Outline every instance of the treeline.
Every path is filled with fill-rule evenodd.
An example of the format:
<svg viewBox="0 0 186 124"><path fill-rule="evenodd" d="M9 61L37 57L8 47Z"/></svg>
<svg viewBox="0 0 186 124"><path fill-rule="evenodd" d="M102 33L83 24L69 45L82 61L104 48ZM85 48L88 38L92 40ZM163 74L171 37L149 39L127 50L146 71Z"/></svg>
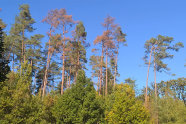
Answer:
<svg viewBox="0 0 186 124"><path fill-rule="evenodd" d="M174 123L186 123L185 113L186 109L185 104L185 94L186 78L179 78L175 80L156 82L156 72L169 71L168 65L164 63L164 59L172 59L174 56L171 51L177 51L183 47L183 43L179 42L175 43L173 37L158 35L157 38L152 38L145 43L145 50L144 61L148 66L146 87L139 94L135 84L136 81L129 78L122 83L117 82L118 72L118 59L119 49L121 45L127 46L126 39L126 35L120 26L114 22L115 20L112 16L107 16L102 24L104 29L103 33L96 37L93 42L94 48L92 49L93 55L89 57L89 64L92 68L92 75L90 79L85 76L86 64L88 61L86 55L86 51L90 44L86 39L87 33L83 22L79 21L73 20L72 15L69 15L65 9L57 9L49 11L48 15L41 21L50 27L46 32L46 37L45 46L40 42L44 39L44 34L38 34L32 35L36 29L33 25L35 21L32 17L29 9L29 5L24 4L19 7L19 13L15 18L15 22L11 27L10 32L5 32L6 25L0 18L0 123L65 123L69 124L76 123L86 123L95 124L99 123L124 124ZM148 84L149 68L152 66L154 70L154 82L149 88Z"/></svg>

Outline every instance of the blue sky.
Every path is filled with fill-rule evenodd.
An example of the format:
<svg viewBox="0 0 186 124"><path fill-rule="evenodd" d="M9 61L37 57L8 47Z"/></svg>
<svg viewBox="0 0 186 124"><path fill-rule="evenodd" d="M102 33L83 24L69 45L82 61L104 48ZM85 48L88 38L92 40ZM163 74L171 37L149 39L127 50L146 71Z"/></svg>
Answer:
<svg viewBox="0 0 186 124"><path fill-rule="evenodd" d="M186 0L180 0L177 1L173 0L0 0L0 7L2 10L0 13L0 17L9 26L5 29L8 31L10 27L14 22L15 15L19 13L18 9L21 4L25 3L30 5L30 11L33 18L35 19L36 23L34 27L38 29L33 33L39 33L45 35L48 30L48 26L46 24L42 24L41 21L47 14L49 10L56 9L65 8L68 14L72 15L74 20L80 20L84 23L87 33L87 40L92 46L87 49L87 58L92 55L91 50L93 47L93 41L97 35L101 35L104 29L102 28L101 24L106 16L109 15L115 18L117 24L119 24L127 35L126 40L127 38L128 47L120 47L119 54L119 64L118 62L120 76L118 81L120 82L129 77L136 80L136 82L139 88L145 87L147 71L147 66L144 65L142 58L144 55L144 45L145 41L160 34L163 35L174 37L175 42L181 41L186 45L186 5ZM175 76L168 75L164 73L157 73L157 81L173 79L181 77L185 77L186 73L186 67L184 67L184 63L186 63L186 48L183 48L177 53L174 52L174 58L170 60L165 60L165 61L171 69L170 73L175 73ZM151 69L150 74L149 82L153 82L153 73ZM87 70L87 76L90 77L90 68L87 63L88 72ZM47 37L42 40L43 44L47 41Z"/></svg>

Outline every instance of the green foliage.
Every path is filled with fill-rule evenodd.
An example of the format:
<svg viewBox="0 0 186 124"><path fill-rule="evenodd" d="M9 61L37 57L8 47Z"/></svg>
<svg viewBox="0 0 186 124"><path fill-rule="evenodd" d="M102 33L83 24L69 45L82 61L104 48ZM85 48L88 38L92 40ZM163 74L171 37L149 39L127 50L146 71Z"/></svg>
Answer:
<svg viewBox="0 0 186 124"><path fill-rule="evenodd" d="M5 83L3 88L0 91L0 122L3 123L33 123L37 121L38 119L38 113L37 115L39 108L38 110L37 104L34 103L37 102L33 99L31 98L33 97L30 90L31 76L31 66L26 63L24 64L22 64L22 66L21 71L20 69L18 73L15 73L11 72L8 76L9 79L4 82Z"/></svg>
<svg viewBox="0 0 186 124"><path fill-rule="evenodd" d="M84 42L85 38L86 40L87 32L85 32L85 28L83 24L84 23L80 21L76 27L75 31L76 33L75 38L79 40L83 40L81 41Z"/></svg>
<svg viewBox="0 0 186 124"><path fill-rule="evenodd" d="M3 36L3 32L1 26L0 29L0 82L6 81L4 80L8 77L5 76L9 73L10 69L10 67L8 65L9 61L5 58L5 52L4 41L2 40L4 40Z"/></svg>
<svg viewBox="0 0 186 124"><path fill-rule="evenodd" d="M15 17L15 22L12 26L10 30L10 34L7 37L5 41L6 41L5 43L6 49L9 54L8 56L9 56L12 58L13 64L19 65L20 65L20 63L24 61L29 60L30 63L32 63L33 69L32 71L36 71L39 65L39 63L42 59L41 54L41 44L40 40L45 36L39 34L29 37L27 37L27 34L32 32L36 29L33 28L33 25L35 22L30 13L29 6L30 5L24 4L22 5L20 5L19 10L20 10L19 15ZM14 65L13 66L12 68L14 69Z"/></svg>
<svg viewBox="0 0 186 124"><path fill-rule="evenodd" d="M179 99L185 103L186 103L186 98L185 100L186 94L186 90L185 92L186 86L186 78L180 78L172 80L171 80L164 82L166 81L161 81L158 85L159 92L161 96L173 96L175 98Z"/></svg>
<svg viewBox="0 0 186 124"><path fill-rule="evenodd" d="M56 120L52 113L52 107L54 106L54 102L56 98L51 94L47 94L41 101L41 97L39 95L34 97L36 99L36 103L34 104L37 104L39 109L38 116L39 114L39 120L37 122L42 124L51 123L56 123Z"/></svg>
<svg viewBox="0 0 186 124"><path fill-rule="evenodd" d="M89 124L96 123L100 122L103 115L103 109L101 108L101 104L97 98L96 97L96 92L94 89L92 82L90 82L90 80L85 77L85 75L84 71L79 71L76 84L74 85L69 89L67 89L64 93L64 95L60 96L58 100L56 102L53 109L53 113L56 119L57 123L74 123Z"/></svg>
<svg viewBox="0 0 186 124"><path fill-rule="evenodd" d="M127 78L126 80L125 78L125 83L127 83L130 87L131 85L132 90L133 89L136 87L135 82L135 80L130 79L132 78Z"/></svg>
<svg viewBox="0 0 186 124"><path fill-rule="evenodd" d="M111 71L109 67L107 70L107 75L108 85L107 83L108 90L108 94L111 94L112 93L114 89L113 90L114 80L114 76ZM104 72L104 75L103 82L105 82L106 78L106 72ZM105 88L103 85L103 90ZM104 85L105 85L106 84L104 84ZM104 92L103 93L104 95Z"/></svg>
<svg viewBox="0 0 186 124"><path fill-rule="evenodd" d="M164 97L159 100L159 112L158 110L159 118L159 123L162 124L185 124L186 122L185 115L186 117L186 108L183 102L177 99L172 99L174 98L167 96L169 97Z"/></svg>
<svg viewBox="0 0 186 124"><path fill-rule="evenodd" d="M171 49L173 51L177 51L181 48L184 47L182 42L180 42L173 44L172 42L174 41L173 37L164 36L160 35L158 35L157 38L152 38L149 40L147 40L144 47L145 47L145 54L144 59L146 64L148 64L148 54L150 54L151 48L153 52L152 57L153 55L155 60L156 66L156 70L162 72L160 71L166 70L166 71L170 70L167 65L163 60L169 58L169 59L173 58L174 55L170 53Z"/></svg>
<svg viewBox="0 0 186 124"><path fill-rule="evenodd" d="M24 4L20 6L19 9L20 11L19 16L17 16L15 20L18 27L19 27L20 31L24 32L24 30L29 31L27 32L32 32L34 30L32 26L32 24L36 23L35 22L33 18L31 16L29 9L29 5L28 4Z"/></svg>
<svg viewBox="0 0 186 124"><path fill-rule="evenodd" d="M127 45L126 40L126 35L118 25L114 23L114 18L107 16L102 25L105 29L102 35L97 37L94 41L94 44L99 44L101 48L98 47L92 50L98 54L90 56L90 64L92 67L92 79L97 78L97 87L99 94L95 91L93 82L85 76L85 72L81 69L86 69L87 58L86 57L86 48L90 45L86 41L87 34L83 22L79 21L72 33L70 29L76 22L72 19L72 15L67 15L66 9L60 9L50 10L48 16L42 20L50 25L50 29L47 33L49 39L44 49L41 39L45 36L38 34L32 35L31 33L36 29L32 26L35 22L30 13L29 5L25 4L19 6L19 13L15 18L15 22L7 35L4 31L6 26L0 18L0 123L4 124L11 123L26 123L30 124L35 123L47 124L45 123L90 124L106 123L113 124L139 124L156 123L158 120L160 124L182 124L186 123L185 115L186 115L185 99L186 95L185 89L186 83L186 78L180 78L172 80L160 82L157 86L157 98L154 94L155 89L153 85L147 88L148 99L147 97L148 105L145 109L143 105L145 89L142 94L135 97L136 88L135 87L135 80L128 78L125 80L124 84L120 84L113 88L119 75L118 70L118 57L120 44ZM161 72L169 70L168 65L163 61L166 59L172 59L174 56L171 51L176 51L185 46L180 42L173 44L173 37L159 35L155 38L152 38L145 43L145 58L146 65L149 58L149 54L151 54L151 64L155 61L154 70ZM61 82L61 70L59 67L60 63L63 58L62 76L63 86ZM12 72L10 72L10 67L8 66L10 59L12 66ZM42 90L46 92L41 99ZM61 91L65 90L63 95L60 95ZM73 81L74 79L74 84L70 85Z"/></svg>
<svg viewBox="0 0 186 124"><path fill-rule="evenodd" d="M120 85L116 85L116 91L111 95L114 95L115 96L110 98L113 98L113 103L111 108L106 114L106 120L111 124L130 124L128 123L137 124L146 124L148 121L149 115L147 111L142 104L142 103L137 100L136 100L134 91L133 90L129 85L125 84L118 84Z"/></svg>

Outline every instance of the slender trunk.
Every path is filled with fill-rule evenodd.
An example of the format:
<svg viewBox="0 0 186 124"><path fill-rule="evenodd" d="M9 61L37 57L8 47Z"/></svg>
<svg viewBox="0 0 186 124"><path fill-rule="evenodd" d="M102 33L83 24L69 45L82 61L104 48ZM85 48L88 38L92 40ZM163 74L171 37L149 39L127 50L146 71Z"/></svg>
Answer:
<svg viewBox="0 0 186 124"><path fill-rule="evenodd" d="M156 67L155 58L155 54L154 56L154 81L155 85L154 83L155 87L155 97L157 100L157 90L156 77Z"/></svg>
<svg viewBox="0 0 186 124"><path fill-rule="evenodd" d="M155 53L154 55L154 78L155 92L155 101L156 115L156 124L158 124L158 114L157 101L157 90L156 77L156 68L155 57Z"/></svg>
<svg viewBox="0 0 186 124"><path fill-rule="evenodd" d="M153 47L151 49L149 61L148 65L148 69L147 76L146 85L145 98L145 107L147 107L148 97L147 97L148 83L149 72L151 60L151 58Z"/></svg>
<svg viewBox="0 0 186 124"><path fill-rule="evenodd" d="M68 83L68 88L70 88L71 83L70 85L71 76L70 79Z"/></svg>
<svg viewBox="0 0 186 124"><path fill-rule="evenodd" d="M24 54L23 55L24 49L23 51L24 47L24 40L22 40L22 50L21 55L22 53L21 58L21 64L23 60L22 61Z"/></svg>
<svg viewBox="0 0 186 124"><path fill-rule="evenodd" d="M23 51L24 59L24 63L26 61L25 52L26 50L25 49L24 36L24 30L23 32Z"/></svg>
<svg viewBox="0 0 186 124"><path fill-rule="evenodd" d="M24 36L24 30L23 28L22 37L22 57L24 58L21 58L24 59L24 61L22 60L22 62L26 62L25 61L26 60L25 57L25 49Z"/></svg>
<svg viewBox="0 0 186 124"><path fill-rule="evenodd" d="M70 65L70 69L69 78L69 86L67 87L70 87L71 77L71 67Z"/></svg>
<svg viewBox="0 0 186 124"><path fill-rule="evenodd" d="M98 77L97 88L97 90L95 91L99 92L98 88L99 86L99 84L100 80L98 75Z"/></svg>
<svg viewBox="0 0 186 124"><path fill-rule="evenodd" d="M80 57L79 44L79 38L78 38L77 51L77 67L75 68L77 68L76 72L75 81L76 82L77 77L79 68L80 66L80 59L79 61Z"/></svg>
<svg viewBox="0 0 186 124"><path fill-rule="evenodd" d="M33 65L33 63L31 59L31 68Z"/></svg>
<svg viewBox="0 0 186 124"><path fill-rule="evenodd" d="M101 95L102 81L102 73L103 63L103 59L104 49L104 45L102 43L102 53L101 58L100 71L100 82L99 86L100 84L99 89L99 95Z"/></svg>
<svg viewBox="0 0 186 124"><path fill-rule="evenodd" d="M107 87L108 83L108 72L107 71L108 71L107 67L108 61L107 63L108 59L108 50L106 50L106 80L105 92L105 96L107 96L107 91L108 93L107 89L108 85Z"/></svg>
<svg viewBox="0 0 186 124"><path fill-rule="evenodd" d="M114 88L115 90L116 80L117 68L117 62L118 52L118 48L117 46L117 50L116 53L117 51L115 61L115 67L114 80Z"/></svg>
<svg viewBox="0 0 186 124"><path fill-rule="evenodd" d="M68 78L69 80L68 76L69 78L67 71L66 73L66 88L68 88Z"/></svg>
<svg viewBox="0 0 186 124"><path fill-rule="evenodd" d="M44 84L45 77L43 77L43 81L39 89L40 97L41 95L43 99L42 93Z"/></svg>
<svg viewBox="0 0 186 124"><path fill-rule="evenodd" d="M50 52L50 42L51 34L51 30L50 28L49 41L49 46L48 50L47 63L45 70L44 76L43 85L42 97L44 97L45 93L46 86L48 78L47 80L47 78L49 65L50 63L50 59L52 55ZM51 55L50 56L50 54L51 54Z"/></svg>
<svg viewBox="0 0 186 124"><path fill-rule="evenodd" d="M76 83L78 72L76 71L74 82L75 83Z"/></svg>
<svg viewBox="0 0 186 124"><path fill-rule="evenodd" d="M13 47L13 44L10 51L10 52L6 60L9 60L10 58L11 53L13 50L12 51Z"/></svg>
<svg viewBox="0 0 186 124"><path fill-rule="evenodd" d="M63 93L63 88L64 82L65 68L65 54L63 50L62 59L62 65L63 63L62 68L62 77L61 90L61 96Z"/></svg>
<svg viewBox="0 0 186 124"><path fill-rule="evenodd" d="M47 64L45 70L44 76L43 87L43 91L42 95L44 98L45 92L45 91L47 83L48 70L49 66L49 60L50 62L49 58L50 54L48 50Z"/></svg>
<svg viewBox="0 0 186 124"><path fill-rule="evenodd" d="M13 57L12 60L13 58L12 63L12 70L14 73L14 51L13 53Z"/></svg>
<svg viewBox="0 0 186 124"><path fill-rule="evenodd" d="M34 88L33 92L35 95L36 83L36 72L35 70L34 79Z"/></svg>
<svg viewBox="0 0 186 124"><path fill-rule="evenodd" d="M65 34L64 36L65 32L65 28L63 24L63 42L62 46L63 50L62 57L62 65L63 63L62 68L62 76L61 89L61 96L63 93L63 87L64 83L65 69Z"/></svg>
<svg viewBox="0 0 186 124"><path fill-rule="evenodd" d="M24 63L26 61L25 52L25 43L24 46Z"/></svg>
<svg viewBox="0 0 186 124"><path fill-rule="evenodd" d="M69 73L69 75L69 82L68 82L70 85L71 77ZM69 89L69 86L68 87Z"/></svg>

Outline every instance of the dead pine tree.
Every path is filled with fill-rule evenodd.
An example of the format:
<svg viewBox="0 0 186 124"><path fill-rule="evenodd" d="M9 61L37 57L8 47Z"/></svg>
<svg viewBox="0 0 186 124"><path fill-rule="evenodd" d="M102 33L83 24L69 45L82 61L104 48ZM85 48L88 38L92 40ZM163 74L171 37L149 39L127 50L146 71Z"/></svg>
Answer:
<svg viewBox="0 0 186 124"><path fill-rule="evenodd" d="M52 57L53 53L55 49L51 42L53 37L52 33L55 31L59 24L57 18L56 12L55 10L51 10L48 14L42 21L43 22L49 24L50 26L49 32L47 34L49 38L48 43L47 42L48 46L47 61L44 74L43 82L42 87L43 85L42 96L44 97L46 91L46 87L48 79L48 71L50 63L50 61Z"/></svg>
<svg viewBox="0 0 186 124"><path fill-rule="evenodd" d="M65 9L64 8L62 9L57 10L59 9L54 10L56 11L56 13L59 26L59 31L60 29L62 33L61 35L61 39L60 43L57 44L61 47L60 48L61 52L60 50L62 61L62 77L61 81L62 79L61 86L61 94L63 94L64 84L65 72L65 68L66 52L68 51L66 47L67 42L70 41L71 38L65 35L68 34L70 29L75 22L72 18L72 15L67 15L67 13Z"/></svg>
<svg viewBox="0 0 186 124"><path fill-rule="evenodd" d="M101 46L101 57L100 68L100 72L99 81L100 79L99 86L99 94L101 94L102 85L103 79L103 65L104 65L103 63L105 63L105 64L106 70L105 88L105 95L107 95L108 91L107 87L108 85L108 58L110 54L111 56L114 48L115 48L115 44L113 38L113 33L117 26L118 25L114 24L114 20L116 19L112 18L114 17L108 16L104 19L104 23L102 25L105 29L105 30L101 36L97 36L95 40L94 41L94 45L100 44ZM105 54L106 58L105 62L104 62L104 56Z"/></svg>

